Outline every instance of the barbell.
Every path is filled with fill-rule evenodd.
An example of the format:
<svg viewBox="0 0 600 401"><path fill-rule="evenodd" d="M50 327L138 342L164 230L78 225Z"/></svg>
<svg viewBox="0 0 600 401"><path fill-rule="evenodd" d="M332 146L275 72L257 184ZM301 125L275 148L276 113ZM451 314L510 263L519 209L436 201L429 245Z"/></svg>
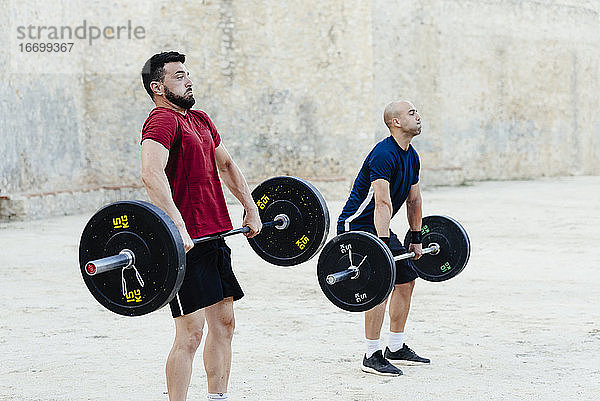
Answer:
<svg viewBox="0 0 600 401"><path fill-rule="evenodd" d="M81 274L88 289L99 303L115 313L127 316L140 316L162 308L174 298L181 286L185 273L185 252L181 236L175 224L165 212L148 202L136 200L114 202L99 209L88 221L82 233L79 248L79 261ZM269 179L257 186L252 192L252 196L258 207L263 227L260 234L248 240L251 247L264 261L281 266L291 266L306 262L319 252L325 243L329 230L329 214L326 203L318 190L307 181L294 177L281 176ZM241 227L224 233L193 239L196 244L250 231L248 227Z"/></svg>
<svg viewBox="0 0 600 401"><path fill-rule="evenodd" d="M327 298L335 305L342 309L353 312L360 312L368 310L378 305L388 297L394 287L396 272L395 261L412 258L416 255L410 252L394 256L389 247L374 234L358 231L349 231L336 236L325 245L319 257L317 267L317 276L320 287ZM422 219L422 235L423 255L420 259L411 261L419 277L425 280L435 282L444 281L456 276L466 267L470 254L470 241L466 231L457 221L449 217L433 215ZM407 250L410 242L410 231L405 236L404 243Z"/></svg>
<svg viewBox="0 0 600 401"><path fill-rule="evenodd" d="M356 231L342 233L325 244L329 229L329 213L323 197L313 185L299 178L282 176L269 179L252 191L252 197L258 206L263 228L258 236L247 240L258 256L275 265L290 266L308 261L322 249L317 266L318 282L325 296L336 306L352 312L366 311L384 301L393 289L396 271L394 262L416 256L411 252L395 256L381 240L371 233ZM139 316L160 309L173 299L180 287L185 274L185 253L179 232L172 220L160 208L143 201L121 201L107 205L94 214L85 227L80 240L80 269L85 283L96 300L112 312L128 316ZM470 253L470 240L464 228L454 219L444 216L428 216L422 220L423 256L412 264L420 278L430 281L445 281L457 275L466 267ZM193 240L195 244L249 231L248 226ZM403 242L408 249L409 239L408 232Z"/></svg>

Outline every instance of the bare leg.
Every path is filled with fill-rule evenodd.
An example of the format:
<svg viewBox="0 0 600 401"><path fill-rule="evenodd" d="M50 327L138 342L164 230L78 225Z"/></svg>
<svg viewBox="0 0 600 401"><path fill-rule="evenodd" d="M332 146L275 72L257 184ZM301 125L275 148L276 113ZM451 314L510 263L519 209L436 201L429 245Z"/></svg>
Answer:
<svg viewBox="0 0 600 401"><path fill-rule="evenodd" d="M185 401L191 377L194 356L202 338L205 315L204 310L200 310L193 313L175 318L176 333L174 342L168 357L166 367L166 376L168 393L170 401Z"/></svg>
<svg viewBox="0 0 600 401"><path fill-rule="evenodd" d="M204 364L207 375L208 387L208 393L223 393L227 392L228 382L230 373L232 356L231 345L235 324L233 305L233 299L230 297L216 304L206 308L206 319L208 326L208 331L204 351Z"/></svg>
<svg viewBox="0 0 600 401"><path fill-rule="evenodd" d="M415 283L414 280L408 283L395 285L391 295L389 312L390 314L390 332L404 332L405 326L409 312L412 294Z"/></svg>
<svg viewBox="0 0 600 401"><path fill-rule="evenodd" d="M365 312L365 337L370 340L376 340L380 338L381 329L385 315L387 299L379 305Z"/></svg>

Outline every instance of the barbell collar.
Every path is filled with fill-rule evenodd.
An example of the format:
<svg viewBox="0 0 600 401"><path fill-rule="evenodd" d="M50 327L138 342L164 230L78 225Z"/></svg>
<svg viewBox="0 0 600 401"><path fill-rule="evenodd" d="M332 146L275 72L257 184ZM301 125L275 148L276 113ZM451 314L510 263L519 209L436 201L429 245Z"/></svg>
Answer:
<svg viewBox="0 0 600 401"><path fill-rule="evenodd" d="M355 279L360 275L360 270L356 267L352 266L352 267L342 271L330 274L326 278L327 284L332 285L338 282L343 281L349 279Z"/></svg>
<svg viewBox="0 0 600 401"><path fill-rule="evenodd" d="M279 224L275 224L275 228L279 230L284 230L288 228L290 224L290 219L287 215L283 214L278 214L280 215L275 216L274 221L279 221ZM263 227L265 226L263 223Z"/></svg>
<svg viewBox="0 0 600 401"><path fill-rule="evenodd" d="M121 268L126 268L134 264L135 260L135 255L131 250L127 249L123 249L119 254L91 261L86 264L85 269L86 273L91 276L113 270Z"/></svg>

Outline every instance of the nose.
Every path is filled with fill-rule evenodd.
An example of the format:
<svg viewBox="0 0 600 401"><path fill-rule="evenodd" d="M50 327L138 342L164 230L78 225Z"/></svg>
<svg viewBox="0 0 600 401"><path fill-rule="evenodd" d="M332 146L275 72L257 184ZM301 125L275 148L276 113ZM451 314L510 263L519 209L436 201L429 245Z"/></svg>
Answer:
<svg viewBox="0 0 600 401"><path fill-rule="evenodd" d="M188 87L192 87L193 85L193 83L189 77L185 78L187 79L186 85L184 86Z"/></svg>

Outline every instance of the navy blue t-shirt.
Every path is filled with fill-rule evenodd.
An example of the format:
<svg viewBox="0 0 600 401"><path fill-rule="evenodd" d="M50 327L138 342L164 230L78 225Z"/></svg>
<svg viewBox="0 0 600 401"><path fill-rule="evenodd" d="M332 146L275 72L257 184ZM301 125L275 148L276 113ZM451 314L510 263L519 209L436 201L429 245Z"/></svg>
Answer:
<svg viewBox="0 0 600 401"><path fill-rule="evenodd" d="M390 183L390 192L393 210L392 217L395 215L407 198L412 185L418 183L420 166L419 156L411 144L406 151L401 148L391 135L378 143L366 158L355 180L349 197L338 220L338 231L349 231L370 229L375 231L374 222L374 191L371 183L377 179L384 179Z"/></svg>

